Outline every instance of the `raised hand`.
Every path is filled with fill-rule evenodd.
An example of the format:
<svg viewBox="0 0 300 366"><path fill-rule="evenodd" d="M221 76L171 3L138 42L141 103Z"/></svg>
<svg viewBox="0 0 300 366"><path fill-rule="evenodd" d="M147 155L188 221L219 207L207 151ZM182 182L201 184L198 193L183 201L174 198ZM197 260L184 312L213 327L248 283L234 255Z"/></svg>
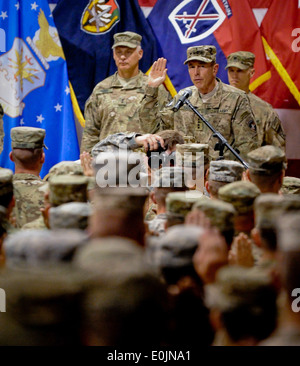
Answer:
<svg viewBox="0 0 300 366"><path fill-rule="evenodd" d="M157 87L161 85L165 80L167 72L166 64L167 60L164 58L159 58L158 60L153 63L150 73L149 72L148 85L151 87Z"/></svg>

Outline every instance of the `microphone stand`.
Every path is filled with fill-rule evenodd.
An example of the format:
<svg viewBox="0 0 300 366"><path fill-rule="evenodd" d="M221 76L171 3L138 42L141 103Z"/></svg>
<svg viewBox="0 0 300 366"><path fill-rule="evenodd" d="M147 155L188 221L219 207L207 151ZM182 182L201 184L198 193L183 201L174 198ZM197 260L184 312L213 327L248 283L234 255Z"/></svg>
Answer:
<svg viewBox="0 0 300 366"><path fill-rule="evenodd" d="M232 153L243 165L247 170L249 167L248 165L241 157L231 146L220 132L219 132L202 116L190 102L187 99L183 102L201 119L214 134L212 135L217 138L219 139L218 143L216 143L215 147L215 151L219 149L219 156L218 160L221 160L225 158L223 156L225 145Z"/></svg>

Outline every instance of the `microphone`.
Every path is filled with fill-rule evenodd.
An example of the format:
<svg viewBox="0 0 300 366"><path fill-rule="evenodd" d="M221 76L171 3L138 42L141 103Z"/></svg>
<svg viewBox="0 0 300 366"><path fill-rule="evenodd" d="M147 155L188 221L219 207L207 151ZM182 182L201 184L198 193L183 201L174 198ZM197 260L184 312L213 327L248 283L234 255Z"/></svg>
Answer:
<svg viewBox="0 0 300 366"><path fill-rule="evenodd" d="M192 90L190 89L186 89L184 93L180 96L178 100L172 109L175 113L176 112L182 107L184 103L192 94Z"/></svg>

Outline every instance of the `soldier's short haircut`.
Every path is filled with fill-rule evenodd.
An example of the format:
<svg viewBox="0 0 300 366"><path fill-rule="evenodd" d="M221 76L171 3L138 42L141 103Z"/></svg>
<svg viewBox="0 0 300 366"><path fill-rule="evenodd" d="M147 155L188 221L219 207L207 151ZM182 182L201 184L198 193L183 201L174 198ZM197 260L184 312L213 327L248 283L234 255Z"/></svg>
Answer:
<svg viewBox="0 0 300 366"><path fill-rule="evenodd" d="M34 168L34 165L38 162L41 157L43 153L43 148L29 149L23 149L13 148L12 153L15 162L27 168Z"/></svg>
<svg viewBox="0 0 300 366"><path fill-rule="evenodd" d="M166 146L172 147L176 144L184 144L184 137L182 133L176 130L164 130L160 132L158 132L158 135L163 138L164 141Z"/></svg>
<svg viewBox="0 0 300 366"><path fill-rule="evenodd" d="M259 172L249 171L250 178L253 183L260 187L261 186L268 188L266 187L271 187L273 186L275 181L281 177L282 171L279 171L275 173L272 175L260 175Z"/></svg>
<svg viewBox="0 0 300 366"><path fill-rule="evenodd" d="M228 183L226 182L222 182L209 180L209 190L211 195L215 197L218 197L218 190L226 184Z"/></svg>

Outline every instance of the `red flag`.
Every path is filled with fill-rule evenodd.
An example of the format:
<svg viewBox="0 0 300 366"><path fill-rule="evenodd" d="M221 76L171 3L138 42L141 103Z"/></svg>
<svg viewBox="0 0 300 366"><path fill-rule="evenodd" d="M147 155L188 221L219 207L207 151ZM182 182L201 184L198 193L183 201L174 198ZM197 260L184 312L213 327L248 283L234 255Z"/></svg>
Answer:
<svg viewBox="0 0 300 366"><path fill-rule="evenodd" d="M276 108L299 108L300 102L300 77L299 73L300 55L300 2L297 0L287 0L283 1L273 1L270 6L268 11L261 24L261 32L266 53L272 65L270 69L272 77L268 84L268 92L265 98L270 103Z"/></svg>
<svg viewBox="0 0 300 366"><path fill-rule="evenodd" d="M256 90L259 86L262 94L264 90L262 86L271 76L269 72L264 50L262 43L260 30L248 0L217 0L220 6L227 16L222 25L213 33L223 51L226 56L233 52L242 51L249 51L255 54L256 58L255 65L255 73L251 80L250 90L257 94Z"/></svg>

